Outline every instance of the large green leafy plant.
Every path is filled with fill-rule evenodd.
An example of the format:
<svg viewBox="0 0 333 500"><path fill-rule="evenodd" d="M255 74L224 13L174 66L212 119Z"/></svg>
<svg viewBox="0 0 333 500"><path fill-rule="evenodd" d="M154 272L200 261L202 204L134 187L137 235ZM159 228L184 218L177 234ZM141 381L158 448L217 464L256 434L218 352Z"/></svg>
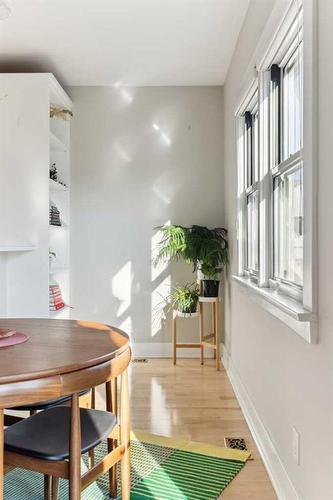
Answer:
<svg viewBox="0 0 333 500"><path fill-rule="evenodd" d="M209 277L215 276L228 262L228 253L227 230L223 228L216 228L210 229L204 226L194 225L190 227L186 227L178 225L166 225L159 228L162 233L162 238L159 244L157 260L178 260L181 258L193 265L193 271L200 269L202 273Z"/></svg>

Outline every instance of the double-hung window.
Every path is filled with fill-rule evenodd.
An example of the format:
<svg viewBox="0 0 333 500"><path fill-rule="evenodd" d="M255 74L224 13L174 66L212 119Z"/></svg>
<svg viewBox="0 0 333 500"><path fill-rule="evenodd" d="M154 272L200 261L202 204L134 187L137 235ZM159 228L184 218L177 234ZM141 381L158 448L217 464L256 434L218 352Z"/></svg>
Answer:
<svg viewBox="0 0 333 500"><path fill-rule="evenodd" d="M271 80L270 85L270 130L272 189L272 267L272 285L284 292L301 300L303 288L303 171L302 149L303 145L303 89L302 42L298 33L288 48L284 56L279 64L273 63L270 69Z"/></svg>
<svg viewBox="0 0 333 500"><path fill-rule="evenodd" d="M312 138L313 124L304 123L303 7L300 0L292 0L284 21L277 24L277 31L273 37L271 45L263 47L263 55L258 57L256 72L236 111L237 125L238 179L238 274L234 279L253 291L262 302L268 304L267 309L284 321L308 341L312 342L315 320L312 295L314 279L313 262L313 254L309 251L313 246L311 240L314 236L312 223L315 210L314 197L308 198L309 206L304 205L305 191L309 197L313 177L313 155L305 156L304 152L314 150L308 145ZM306 125L307 139L306 146L303 150L303 125ZM305 102L310 118L309 90L307 90L308 98ZM311 51L308 40L308 58ZM307 89L311 87L307 80Z"/></svg>

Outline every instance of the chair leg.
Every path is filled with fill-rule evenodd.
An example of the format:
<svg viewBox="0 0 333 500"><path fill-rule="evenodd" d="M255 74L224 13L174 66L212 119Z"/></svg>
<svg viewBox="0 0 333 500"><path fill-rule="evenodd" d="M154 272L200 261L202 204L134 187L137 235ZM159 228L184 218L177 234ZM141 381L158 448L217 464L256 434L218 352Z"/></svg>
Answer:
<svg viewBox="0 0 333 500"><path fill-rule="evenodd" d="M91 468L95 465L95 460L94 449L91 449L88 453L88 467ZM96 403L96 395L95 388L94 386L91 390L91 394L90 407L91 409L95 409Z"/></svg>
<svg viewBox="0 0 333 500"><path fill-rule="evenodd" d="M71 416L70 439L69 447L70 451L69 466L69 496L70 500L80 500L81 496L81 437L80 418L79 399L77 394L73 394L71 402Z"/></svg>
<svg viewBox="0 0 333 500"><path fill-rule="evenodd" d="M200 315L200 319L199 317L200 325L200 364L203 365L204 365L204 348L202 342L203 342L204 334L204 313L203 304L201 301L199 305Z"/></svg>
<svg viewBox="0 0 333 500"><path fill-rule="evenodd" d="M106 383L106 410L112 412L117 418L117 380L116 378ZM109 493L111 497L116 498L117 496L117 463L109 471ZM117 440L112 439L108 439L108 451L109 453L114 450L117 446Z"/></svg>
<svg viewBox="0 0 333 500"><path fill-rule="evenodd" d="M214 337L213 336L214 342L214 344L217 345L217 337L215 319L215 304L213 301L211 305L212 311L211 313L213 333ZM216 349L213 350L214 358L216 361Z"/></svg>
<svg viewBox="0 0 333 500"><path fill-rule="evenodd" d="M51 488L51 476L44 474L44 500L50 500Z"/></svg>
<svg viewBox="0 0 333 500"><path fill-rule="evenodd" d="M59 490L59 483L60 479L57 477L53 477L52 480L52 492L51 499L54 500L58 500Z"/></svg>
<svg viewBox="0 0 333 500"><path fill-rule="evenodd" d="M121 397L120 420L120 437L121 443L125 448L124 454L121 460L121 480L122 500L130 500L130 485L131 481L130 470L130 410L129 403L128 380L128 374L126 369L121 376Z"/></svg>
<svg viewBox="0 0 333 500"><path fill-rule="evenodd" d="M96 405L96 389L94 386L91 390L91 409L95 409Z"/></svg>
<svg viewBox="0 0 333 500"><path fill-rule="evenodd" d="M177 322L176 324L177 319L175 311L173 311L172 328L172 334L173 352L173 364L176 365L177 355L177 349L176 345L177 343Z"/></svg>
<svg viewBox="0 0 333 500"><path fill-rule="evenodd" d="M88 455L88 468L91 469L95 464L95 460L94 449L90 449L92 450L89 450Z"/></svg>
<svg viewBox="0 0 333 500"><path fill-rule="evenodd" d="M219 304L220 303L216 302L214 303L215 309L214 308L215 314L215 318L214 316L215 324L215 335L216 355L216 370L220 371L220 331L219 310Z"/></svg>

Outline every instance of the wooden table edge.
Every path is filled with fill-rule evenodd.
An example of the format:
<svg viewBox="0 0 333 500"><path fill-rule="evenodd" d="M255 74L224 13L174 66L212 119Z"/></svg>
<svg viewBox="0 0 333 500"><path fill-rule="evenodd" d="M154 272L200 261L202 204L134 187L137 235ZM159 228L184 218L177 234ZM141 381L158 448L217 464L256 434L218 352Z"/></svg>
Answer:
<svg viewBox="0 0 333 500"><path fill-rule="evenodd" d="M60 375L77 371L101 364L105 362L109 361L120 355L130 347L130 343L129 338L127 344L122 346L111 354L104 355L97 359L96 358L89 361L78 364L72 365L34 372L21 374L22 375L13 375L6 377L0 378L0 386L11 383L28 381L35 380Z"/></svg>

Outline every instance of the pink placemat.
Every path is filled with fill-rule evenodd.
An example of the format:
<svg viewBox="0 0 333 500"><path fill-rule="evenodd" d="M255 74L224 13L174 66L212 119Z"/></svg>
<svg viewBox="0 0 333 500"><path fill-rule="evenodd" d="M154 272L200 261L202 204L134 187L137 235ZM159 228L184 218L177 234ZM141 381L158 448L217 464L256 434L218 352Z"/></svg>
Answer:
<svg viewBox="0 0 333 500"><path fill-rule="evenodd" d="M18 332L13 335L9 337L1 338L0 339L0 348L5 347L7 347L19 344L26 342L29 338L28 336L22 333Z"/></svg>

